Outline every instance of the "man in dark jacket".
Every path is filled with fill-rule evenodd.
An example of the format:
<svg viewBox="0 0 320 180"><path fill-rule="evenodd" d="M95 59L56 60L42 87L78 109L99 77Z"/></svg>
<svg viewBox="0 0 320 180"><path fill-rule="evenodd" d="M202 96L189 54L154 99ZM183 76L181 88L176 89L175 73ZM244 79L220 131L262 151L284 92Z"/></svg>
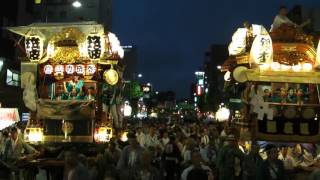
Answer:
<svg viewBox="0 0 320 180"><path fill-rule="evenodd" d="M285 172L283 162L278 159L278 154L279 154L278 150L276 146L272 144L268 144L265 149L265 150L267 154L267 159L261 163L261 164L258 169L258 173L256 179L259 180L286 180Z"/></svg>

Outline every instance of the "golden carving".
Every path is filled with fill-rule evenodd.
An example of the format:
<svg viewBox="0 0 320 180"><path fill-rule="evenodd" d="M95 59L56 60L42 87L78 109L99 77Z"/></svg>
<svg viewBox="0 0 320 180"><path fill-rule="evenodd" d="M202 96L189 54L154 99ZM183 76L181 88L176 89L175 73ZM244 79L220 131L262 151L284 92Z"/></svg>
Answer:
<svg viewBox="0 0 320 180"><path fill-rule="evenodd" d="M303 33L302 29L296 28L292 26L286 24L282 24L279 28L273 30L273 32L271 32L271 35L273 42L293 43L301 43L308 44L312 46L313 46L312 36L307 35Z"/></svg>

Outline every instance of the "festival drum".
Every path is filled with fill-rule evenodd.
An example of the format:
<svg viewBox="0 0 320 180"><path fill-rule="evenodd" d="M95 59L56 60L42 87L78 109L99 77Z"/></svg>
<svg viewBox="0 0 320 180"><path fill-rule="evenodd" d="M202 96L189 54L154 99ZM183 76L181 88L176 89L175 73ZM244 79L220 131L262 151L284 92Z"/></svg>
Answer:
<svg viewBox="0 0 320 180"><path fill-rule="evenodd" d="M284 110L283 114L285 118L290 119L294 119L295 118L297 113L295 107L288 107Z"/></svg>
<svg viewBox="0 0 320 180"><path fill-rule="evenodd" d="M315 117L315 109L311 107L306 107L308 108L303 109L302 114L303 119L311 119Z"/></svg>

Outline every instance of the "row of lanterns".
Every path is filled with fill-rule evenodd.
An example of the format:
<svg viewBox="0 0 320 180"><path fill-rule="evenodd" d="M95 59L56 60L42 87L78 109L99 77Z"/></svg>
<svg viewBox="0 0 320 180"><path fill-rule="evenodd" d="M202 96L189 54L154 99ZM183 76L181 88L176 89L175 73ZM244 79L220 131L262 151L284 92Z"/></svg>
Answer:
<svg viewBox="0 0 320 180"><path fill-rule="evenodd" d="M263 64L259 66L261 70L266 70L270 69L274 71L287 71L292 70L294 72L308 72L312 71L313 67L314 66L310 63L300 63L296 65L291 65L293 66L281 64L277 62L273 62L269 64L268 63L264 64Z"/></svg>
<svg viewBox="0 0 320 180"><path fill-rule="evenodd" d="M97 70L96 65L92 64L84 65L85 64L80 64L72 65L74 64L62 65L56 65L54 66L49 64L44 66L43 70L45 75L50 75L54 73L54 75L62 75L66 74L71 75L75 73L79 75L89 75L89 76L93 75L96 71Z"/></svg>
<svg viewBox="0 0 320 180"><path fill-rule="evenodd" d="M90 34L87 36L86 43L78 45L81 57L88 56L92 60L96 60L100 59L103 55L105 51L106 47L107 47L109 51L108 54L112 55L116 55L116 58L123 58L124 54L124 50L120 45L118 38L114 34L109 32L107 35L102 35L95 33ZM37 35L31 35L25 38L25 48L27 56L30 60L36 62L40 60L43 54L44 39ZM48 58L54 57L55 48L54 43L50 42L47 47L47 54Z"/></svg>

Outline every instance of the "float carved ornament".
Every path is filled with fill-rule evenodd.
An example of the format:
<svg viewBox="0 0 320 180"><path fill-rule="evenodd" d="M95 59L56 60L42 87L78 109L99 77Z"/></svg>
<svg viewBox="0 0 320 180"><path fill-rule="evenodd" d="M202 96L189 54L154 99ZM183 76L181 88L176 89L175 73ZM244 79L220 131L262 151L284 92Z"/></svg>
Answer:
<svg viewBox="0 0 320 180"><path fill-rule="evenodd" d="M280 64L291 65L296 65L300 63L308 63L315 64L316 58L316 53L315 49L311 46L307 44L295 43L274 43L273 45L274 55L273 53L273 58L275 62L279 62Z"/></svg>
<svg viewBox="0 0 320 180"><path fill-rule="evenodd" d="M73 28L66 28L64 29L60 32L52 36L52 37L49 42L49 43L53 43L55 47L54 51L54 55L51 59L50 57L50 62L55 64L59 64L64 63L62 64L73 63L79 63L80 59L80 54L79 45L85 42L86 38L85 34L84 34L77 28L75 28L71 27Z"/></svg>
<svg viewBox="0 0 320 180"><path fill-rule="evenodd" d="M292 26L284 24L282 24L279 28L272 30L274 31L270 33L273 42L292 43L304 43L313 46L313 37L304 33L303 32L301 28L296 28Z"/></svg>

